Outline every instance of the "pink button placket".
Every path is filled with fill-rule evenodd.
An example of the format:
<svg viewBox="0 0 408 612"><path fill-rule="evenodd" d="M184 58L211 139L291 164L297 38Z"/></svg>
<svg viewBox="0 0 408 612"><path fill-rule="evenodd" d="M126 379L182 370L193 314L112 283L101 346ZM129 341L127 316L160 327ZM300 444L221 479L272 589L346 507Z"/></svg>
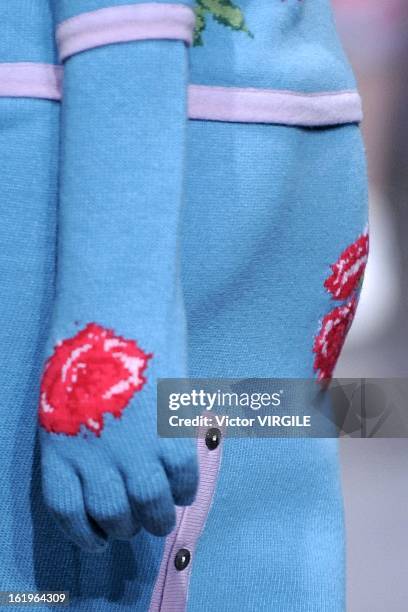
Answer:
<svg viewBox="0 0 408 612"><path fill-rule="evenodd" d="M210 450L205 443L205 432L201 431L197 442L197 446L200 474L199 488L195 502L189 507L177 507L177 522L176 527L166 540L162 561L153 593L149 612L183 612L186 607L188 596L189 581L194 563L194 556L197 544L206 522L211 506L216 486L222 453L222 441L215 450ZM191 555L191 559L187 566L181 571L176 569L174 560L179 549L187 549Z"/></svg>

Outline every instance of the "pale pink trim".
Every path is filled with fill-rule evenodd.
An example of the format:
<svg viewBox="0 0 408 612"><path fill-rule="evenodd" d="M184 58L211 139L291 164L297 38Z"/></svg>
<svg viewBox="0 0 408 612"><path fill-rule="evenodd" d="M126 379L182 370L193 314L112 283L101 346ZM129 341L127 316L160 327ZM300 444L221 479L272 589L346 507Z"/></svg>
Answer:
<svg viewBox="0 0 408 612"><path fill-rule="evenodd" d="M188 97L189 119L195 119L230 122L259 123L271 123L311 127L360 122L362 118L362 109L360 95L355 91L344 91L313 93L300 93L292 91L249 88L221 87L198 85L190 85L188 91Z"/></svg>
<svg viewBox="0 0 408 612"><path fill-rule="evenodd" d="M200 437L198 441L198 451L200 471L200 481L196 501L189 507L177 509L177 525L175 529L166 540L162 561L150 604L149 612L183 612L186 606L191 569L194 563L194 555L197 543L204 527L210 510L216 485L219 468L221 460L222 444L216 449L211 451L207 448L204 438ZM185 570L179 571L174 566L174 556L180 548L187 548L191 553L191 561Z"/></svg>
<svg viewBox="0 0 408 612"><path fill-rule="evenodd" d="M188 119L195 119L230 122L271 123L312 127L360 122L362 118L362 109L360 95L355 91L324 92L307 94L292 91L193 85L188 86ZM28 97L60 100L62 95L62 82L63 70L61 66L43 63L25 62L0 63L0 97ZM189 9L180 5L175 5L179 7Z"/></svg>
<svg viewBox="0 0 408 612"><path fill-rule="evenodd" d="M11 63L0 63L0 97L23 97L59 100L61 95L62 67L55 65L42 63L18 62Z"/></svg>
<svg viewBox="0 0 408 612"><path fill-rule="evenodd" d="M111 7L77 15L61 23L57 28L56 38L59 50L60 59L64 60L72 55L92 48L114 43L151 39L176 39L191 44L195 22L195 15L192 9L182 4L158 3L153 2Z"/></svg>

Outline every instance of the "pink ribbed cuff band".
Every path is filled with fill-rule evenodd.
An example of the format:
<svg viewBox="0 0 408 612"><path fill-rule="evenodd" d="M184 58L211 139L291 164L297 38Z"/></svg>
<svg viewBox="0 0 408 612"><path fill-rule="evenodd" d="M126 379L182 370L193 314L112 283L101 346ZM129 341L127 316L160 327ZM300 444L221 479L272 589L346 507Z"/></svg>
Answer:
<svg viewBox="0 0 408 612"><path fill-rule="evenodd" d="M152 39L165 39L182 40L188 44L192 43L193 33L195 22L195 15L192 9L182 4L154 3L155 2L111 7L81 14L64 21L58 26L56 35L60 58L62 60L82 51L109 44Z"/></svg>
<svg viewBox="0 0 408 612"><path fill-rule="evenodd" d="M189 119L195 119L230 122L257 123L271 123L309 127L325 126L358 122L362 121L362 108L360 96L356 91L347 91L312 93L300 93L292 91L196 85L189 85L188 96Z"/></svg>
<svg viewBox="0 0 408 612"><path fill-rule="evenodd" d="M62 68L51 64L28 62L14 62L12 63L0 63L0 97L23 97L59 100L61 96Z"/></svg>

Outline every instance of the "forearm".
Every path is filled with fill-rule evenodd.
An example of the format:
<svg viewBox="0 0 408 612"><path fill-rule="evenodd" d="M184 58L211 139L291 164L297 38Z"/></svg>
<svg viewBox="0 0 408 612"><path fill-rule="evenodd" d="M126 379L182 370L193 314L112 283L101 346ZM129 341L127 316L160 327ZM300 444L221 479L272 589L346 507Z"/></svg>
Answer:
<svg viewBox="0 0 408 612"><path fill-rule="evenodd" d="M161 440L156 435L156 378L186 375L184 311L180 294L178 232L181 211L186 121L187 56L186 39L192 39L193 11L182 6L182 28L172 22L172 5L152 3L146 25L136 4L135 20L117 19L122 3L115 2L107 17L96 10L97 27L89 29L89 15L70 16L71 3L55 1L59 53L64 62L56 292L54 310L40 395L40 416L44 494L47 504L66 533L80 545L90 550L101 549L108 538L131 538L142 526L157 535L169 534L175 523L174 504L189 504L193 500L197 484L196 448L191 440ZM104 7L107 3L92 0L74 3L77 11ZM163 37L170 22L177 36ZM161 5L170 21L161 22Z"/></svg>
<svg viewBox="0 0 408 612"><path fill-rule="evenodd" d="M74 320L86 307L89 316L97 317L100 310L116 319L124 313L134 321L147 318L162 322L169 297L174 290L177 274L177 257L178 227L182 203L182 185L186 112L186 50L182 42L150 41L101 48L75 56L65 63L60 200L59 248L58 266L64 272L58 275L57 292Z"/></svg>
<svg viewBox="0 0 408 612"><path fill-rule="evenodd" d="M151 3L123 6L123 2L85 1L76 4L74 15L70 2L55 2L55 12L60 53L64 60L64 85L62 111L62 138L58 264L63 273L58 275L56 290L68 307L72 301L72 317L78 316L82 300L86 299L85 308L102 308L106 314L117 316L124 312L135 321L148 317L161 323L177 280L178 227L181 209L186 123L187 53L186 43L192 36L193 12L184 4ZM149 40L150 36L166 35L171 28L175 40ZM113 41L116 37L119 41L102 45L103 40ZM92 28L96 29L98 38L92 38ZM124 34L122 19L127 19ZM87 45L83 52L73 52Z"/></svg>

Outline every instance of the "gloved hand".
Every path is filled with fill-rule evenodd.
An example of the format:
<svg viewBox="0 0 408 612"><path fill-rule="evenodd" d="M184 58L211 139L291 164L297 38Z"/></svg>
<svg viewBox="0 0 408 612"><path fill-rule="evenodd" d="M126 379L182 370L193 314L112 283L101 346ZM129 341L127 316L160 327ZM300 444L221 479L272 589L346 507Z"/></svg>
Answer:
<svg viewBox="0 0 408 612"><path fill-rule="evenodd" d="M186 377L185 324L179 274L178 228L182 199L183 164L186 112L187 54L182 26L179 40L132 40L132 24L135 38L143 37L143 32L151 32L158 38L156 3L149 24L120 19L121 1L107 16L104 10L72 17L70 2L56 2L56 20L71 18L56 29L64 66L57 270L55 305L41 388L39 414L41 437L44 500L65 532L78 544L89 551L103 549L108 538L130 538L142 527L157 535L168 535L175 523L175 505L191 504L197 487L196 445L193 440L159 440L156 431L156 381L158 377ZM194 19L192 11L180 4L182 19L187 20L191 38ZM117 31L118 43L110 37ZM167 16L171 6L163 4Z"/></svg>

